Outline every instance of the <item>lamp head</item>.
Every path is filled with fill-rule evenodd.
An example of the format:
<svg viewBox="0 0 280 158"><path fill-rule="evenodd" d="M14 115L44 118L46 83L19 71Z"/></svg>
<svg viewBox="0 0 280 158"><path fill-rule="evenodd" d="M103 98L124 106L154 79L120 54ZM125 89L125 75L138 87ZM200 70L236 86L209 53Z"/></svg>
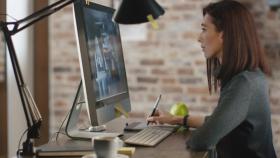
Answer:
<svg viewBox="0 0 280 158"><path fill-rule="evenodd" d="M154 19L156 19L160 16L164 14L165 11L164 10L155 0L123 0L118 10L115 14L115 16L114 18L117 23L122 24L137 24L147 22L149 21L147 17L149 16L147 15L152 15Z"/></svg>
<svg viewBox="0 0 280 158"><path fill-rule="evenodd" d="M268 3L270 7L270 9L275 11L276 10L280 8L280 0L268 0Z"/></svg>

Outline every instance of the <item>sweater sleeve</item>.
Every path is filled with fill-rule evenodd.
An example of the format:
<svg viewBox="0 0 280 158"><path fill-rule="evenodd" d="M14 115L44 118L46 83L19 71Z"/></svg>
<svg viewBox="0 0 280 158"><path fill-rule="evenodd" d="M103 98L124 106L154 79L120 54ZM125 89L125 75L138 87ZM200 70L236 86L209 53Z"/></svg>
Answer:
<svg viewBox="0 0 280 158"><path fill-rule="evenodd" d="M213 149L218 142L226 135L229 133L245 120L249 108L251 97L253 92L249 82L244 75L238 75L230 81L229 85L222 90L220 96L217 106L212 114L206 120L202 127L198 128L197 130L193 132L190 138L186 143L188 148L198 151Z"/></svg>

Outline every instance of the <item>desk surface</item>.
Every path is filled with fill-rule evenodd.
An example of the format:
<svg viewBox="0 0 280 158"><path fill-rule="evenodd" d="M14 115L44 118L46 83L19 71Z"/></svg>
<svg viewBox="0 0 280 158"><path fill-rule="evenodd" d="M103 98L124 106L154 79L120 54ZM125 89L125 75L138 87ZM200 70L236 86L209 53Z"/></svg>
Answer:
<svg viewBox="0 0 280 158"><path fill-rule="evenodd" d="M196 153L186 149L186 147L185 143L189 136L190 136L190 132L188 131L184 131L186 132L176 132L171 135L165 139L160 143L154 147L141 147L137 146L135 154L131 157L134 158L170 158L174 157L179 158L202 158L204 153ZM116 129L122 129L125 125L125 123L130 122L139 121L139 119L131 119L127 120L122 118L117 120L116 119L117 123L115 121L111 122L109 127ZM91 145L91 141L85 141L69 140L69 138L62 138L61 136L60 143L61 143L69 141L75 141L75 144L80 143L81 143L81 146L86 145ZM121 139L125 139L134 133L126 132L125 132L123 137ZM20 158L28 158L26 157L17 157ZM34 158L36 158L35 155Z"/></svg>

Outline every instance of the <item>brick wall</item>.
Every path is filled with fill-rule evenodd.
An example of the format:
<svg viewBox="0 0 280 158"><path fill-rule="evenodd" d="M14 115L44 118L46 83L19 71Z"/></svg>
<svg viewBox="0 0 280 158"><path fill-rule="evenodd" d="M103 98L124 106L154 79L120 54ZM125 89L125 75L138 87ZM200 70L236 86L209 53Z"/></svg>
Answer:
<svg viewBox="0 0 280 158"><path fill-rule="evenodd" d="M77 86L80 79L80 74L75 37L74 32L73 20L71 7L67 7L58 12L50 17L50 23L49 21L50 29L49 31L50 35L49 41L50 47L50 125L52 133L57 130L57 126L58 126L69 109L74 97Z"/></svg>
<svg viewBox="0 0 280 158"><path fill-rule="evenodd" d="M5 46L4 39L2 31L0 34L0 82L3 82L4 78L5 64L5 58L4 54L5 50Z"/></svg>
<svg viewBox="0 0 280 158"><path fill-rule="evenodd" d="M202 19L201 8L210 2L210 0L198 0L194 1L188 0L158 0L167 10L166 14L158 20L160 30L153 30L149 25L146 34L148 40L142 41L123 41L124 56L126 65L130 97L133 111L142 111L146 112L150 110L156 98L159 94L163 94L161 105L162 108L169 109L170 105L179 101L183 101L187 103L192 111L203 113L210 113L216 105L217 99L217 95L209 96L207 88L205 65L205 60L199 44L197 38L200 32L200 24ZM50 125L52 134L57 128L71 106L80 77L78 58L73 24L72 9L68 7L59 12L50 18L50 86L50 97L51 101L50 106ZM256 18L256 21L263 44L269 54L273 68L273 77L269 78L271 101L271 107L273 116L274 141L279 154L280 152L280 114L280 101L278 98L280 91L280 66L276 63L279 63L280 37L280 32L278 28L280 25L280 13L273 12L269 11L268 7L263 0L257 2L253 0L240 0L246 4L252 11Z"/></svg>

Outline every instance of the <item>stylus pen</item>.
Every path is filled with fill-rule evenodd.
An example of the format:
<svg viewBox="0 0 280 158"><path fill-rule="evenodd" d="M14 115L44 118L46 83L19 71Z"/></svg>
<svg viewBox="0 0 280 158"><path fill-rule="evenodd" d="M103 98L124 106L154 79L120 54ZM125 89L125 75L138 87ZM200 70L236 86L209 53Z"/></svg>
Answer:
<svg viewBox="0 0 280 158"><path fill-rule="evenodd" d="M157 99L153 108L153 110L149 117L154 116L155 113L159 104L159 102L161 98L161 94L160 94ZM148 121L147 123L147 127L149 125L150 121Z"/></svg>

